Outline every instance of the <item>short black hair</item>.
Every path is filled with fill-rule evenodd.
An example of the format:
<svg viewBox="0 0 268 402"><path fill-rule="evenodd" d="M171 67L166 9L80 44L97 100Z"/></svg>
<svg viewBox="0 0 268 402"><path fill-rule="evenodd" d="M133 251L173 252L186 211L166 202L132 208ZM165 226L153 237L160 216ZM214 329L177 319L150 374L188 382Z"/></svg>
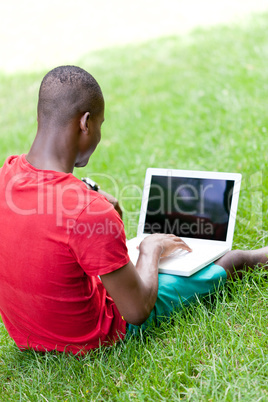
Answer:
<svg viewBox="0 0 268 402"><path fill-rule="evenodd" d="M38 118L40 121L48 119L53 121L59 125L64 125L78 114L82 114L89 111L93 117L103 110L104 104L103 95L99 85L93 76L83 69L79 67L66 65L57 67L47 73L43 79L40 87L38 105Z"/></svg>

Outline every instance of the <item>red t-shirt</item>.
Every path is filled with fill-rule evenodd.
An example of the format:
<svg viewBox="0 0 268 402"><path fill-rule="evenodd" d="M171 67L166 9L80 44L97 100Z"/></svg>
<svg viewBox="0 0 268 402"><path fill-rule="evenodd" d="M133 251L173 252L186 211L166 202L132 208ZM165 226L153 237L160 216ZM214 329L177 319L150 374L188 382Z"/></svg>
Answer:
<svg viewBox="0 0 268 402"><path fill-rule="evenodd" d="M98 276L117 270L129 262L123 224L118 214L107 200L96 192L88 190L85 184L71 174L37 169L27 162L25 155L9 157L0 171L0 226L1 230L0 251L0 312L4 323L10 335L21 349L32 348L39 350L52 350L82 352L123 338L125 333L125 322L120 315L113 300L108 295Z"/></svg>

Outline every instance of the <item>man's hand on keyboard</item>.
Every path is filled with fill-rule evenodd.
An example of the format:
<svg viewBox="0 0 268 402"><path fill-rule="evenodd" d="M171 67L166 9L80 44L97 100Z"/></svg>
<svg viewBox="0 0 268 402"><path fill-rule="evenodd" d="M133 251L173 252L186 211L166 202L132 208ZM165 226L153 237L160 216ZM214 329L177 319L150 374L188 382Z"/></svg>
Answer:
<svg viewBox="0 0 268 402"><path fill-rule="evenodd" d="M185 250L191 252L191 248L179 237L172 234L161 234L157 233L151 235L147 237L140 243L139 247L140 251L147 252L151 252L157 245L160 249L161 257L166 257L180 249Z"/></svg>

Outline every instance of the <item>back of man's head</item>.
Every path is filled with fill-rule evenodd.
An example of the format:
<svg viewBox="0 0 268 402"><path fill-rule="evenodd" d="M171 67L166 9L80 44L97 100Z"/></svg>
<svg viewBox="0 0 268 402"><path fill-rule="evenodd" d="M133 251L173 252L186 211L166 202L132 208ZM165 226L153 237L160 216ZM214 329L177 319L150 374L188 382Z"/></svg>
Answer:
<svg viewBox="0 0 268 402"><path fill-rule="evenodd" d="M64 126L70 122L75 117L83 114L87 112L93 117L103 110L104 104L102 92L100 87L94 77L84 70L79 67L73 66L60 66L48 72L42 81L39 92L38 109L38 118L39 124L50 121L59 126Z"/></svg>

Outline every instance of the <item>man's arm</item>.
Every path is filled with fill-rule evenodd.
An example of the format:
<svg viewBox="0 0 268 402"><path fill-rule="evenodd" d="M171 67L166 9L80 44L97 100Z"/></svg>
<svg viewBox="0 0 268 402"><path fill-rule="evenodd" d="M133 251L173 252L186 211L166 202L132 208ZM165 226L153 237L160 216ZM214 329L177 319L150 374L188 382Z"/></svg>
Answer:
<svg viewBox="0 0 268 402"><path fill-rule="evenodd" d="M158 287L158 262L160 257L166 256L179 249L191 250L179 237L167 234L155 234L145 238L140 245L140 254L137 262L136 267L130 262L121 268L108 274L102 275L101 279L104 286L114 301L120 313L124 318L128 322L135 325L141 325L149 316L156 302Z"/></svg>
<svg viewBox="0 0 268 402"><path fill-rule="evenodd" d="M109 202L113 205L115 209L119 214L122 220L123 216L123 213L120 206L118 201L115 197L108 193L100 189L98 190L99 194L103 195L108 201Z"/></svg>

